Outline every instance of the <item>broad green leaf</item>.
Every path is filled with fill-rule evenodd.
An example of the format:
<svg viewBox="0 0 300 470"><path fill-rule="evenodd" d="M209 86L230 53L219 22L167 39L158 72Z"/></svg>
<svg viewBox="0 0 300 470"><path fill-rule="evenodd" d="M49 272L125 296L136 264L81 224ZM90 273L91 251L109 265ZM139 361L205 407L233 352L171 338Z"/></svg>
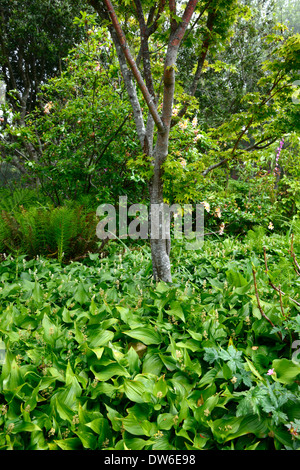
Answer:
<svg viewBox="0 0 300 470"><path fill-rule="evenodd" d="M53 323L51 321L47 315L45 314L43 318L42 323L44 331L44 339L46 343L52 346L54 346L56 340L58 336L58 330L57 326Z"/></svg>
<svg viewBox="0 0 300 470"><path fill-rule="evenodd" d="M127 397L132 401L138 403L142 403L146 400L143 399L143 395L146 391L144 384L134 380L128 381L130 380L125 380L124 383L124 391Z"/></svg>
<svg viewBox="0 0 300 470"><path fill-rule="evenodd" d="M231 270L229 270L226 272L226 276L229 283L235 287L239 288L245 286L247 286L248 283L246 279L242 276L240 272L235 271Z"/></svg>
<svg viewBox="0 0 300 470"><path fill-rule="evenodd" d="M132 374L137 373L139 372L140 364L139 356L133 347L131 347L128 352L127 351L126 357L128 361L129 368L129 372Z"/></svg>
<svg viewBox="0 0 300 470"><path fill-rule="evenodd" d="M163 413L158 416L157 421L158 428L161 430L170 430L175 425L176 421L176 415L174 415L170 413Z"/></svg>
<svg viewBox="0 0 300 470"><path fill-rule="evenodd" d="M71 423L72 423L74 414L74 412L59 399L56 397L57 398L53 401L54 409L59 415L61 419L69 421Z"/></svg>
<svg viewBox="0 0 300 470"><path fill-rule="evenodd" d="M104 347L99 347L101 348L89 348L89 350L91 350L96 356L98 360L100 360L102 356L104 351Z"/></svg>
<svg viewBox="0 0 300 470"><path fill-rule="evenodd" d="M91 349L98 348L102 346L105 346L110 340L111 342L115 334L111 331L109 330L105 330L98 328L100 329L92 330L92 331L88 336L88 345Z"/></svg>
<svg viewBox="0 0 300 470"><path fill-rule="evenodd" d="M104 418L98 418L84 425L88 427L97 434L99 435L99 439L103 441L104 441L108 431L108 425L109 427L108 420Z"/></svg>
<svg viewBox="0 0 300 470"><path fill-rule="evenodd" d="M40 285L36 280L35 283L32 293L32 296L34 300L38 303L42 302L44 300L43 295L43 291Z"/></svg>
<svg viewBox="0 0 300 470"><path fill-rule="evenodd" d="M20 368L15 360L16 359L9 360L9 355L7 354L6 360L4 364L2 373L1 377L3 380L3 390L8 390L13 392L17 390L24 382L21 375Z"/></svg>
<svg viewBox="0 0 300 470"><path fill-rule="evenodd" d="M97 445L97 437L92 432L88 432L85 425L81 425L75 433L79 438L81 440L82 444L85 449L95 450L95 449Z"/></svg>
<svg viewBox="0 0 300 470"><path fill-rule="evenodd" d="M110 421L111 421L113 430L118 432L121 430L122 426L123 416L118 412L114 409L105 404L105 406L107 410L107 416Z"/></svg>
<svg viewBox="0 0 300 470"><path fill-rule="evenodd" d="M156 331L153 329L149 327L140 327L142 328L137 328L130 330L122 332L132 338L136 339L147 345L158 344L160 344L162 340L160 334Z"/></svg>
<svg viewBox="0 0 300 470"><path fill-rule="evenodd" d="M184 313L181 306L180 302L176 301L172 301L170 304L170 309L165 312L170 316L173 316L180 319L181 321L185 322L185 318Z"/></svg>
<svg viewBox="0 0 300 470"><path fill-rule="evenodd" d="M82 448L81 440L78 438L68 438L64 439L58 440L53 441L63 450L74 450Z"/></svg>
<svg viewBox="0 0 300 470"><path fill-rule="evenodd" d="M119 376L128 377L130 376L129 372L122 366L116 363L114 364L110 364L101 368L101 371L96 371L92 366L91 369L95 376L99 381L106 381L115 376Z"/></svg>
<svg viewBox="0 0 300 470"><path fill-rule="evenodd" d="M143 361L142 372L145 374L150 373L155 375L158 376L163 366L163 364L159 356L153 353L147 353Z"/></svg>
<svg viewBox="0 0 300 470"><path fill-rule="evenodd" d="M90 299L84 286L82 282L79 282L78 286L75 292L74 299L81 305L85 304L83 303L88 303Z"/></svg>
<svg viewBox="0 0 300 470"><path fill-rule="evenodd" d="M250 433L254 435L259 438L263 437L268 431L268 429L266 421L262 419L258 419L257 415L252 414L247 416L226 418L208 422L209 425L217 442L222 443Z"/></svg>
<svg viewBox="0 0 300 470"><path fill-rule="evenodd" d="M168 391L168 385L163 375L159 380L155 382L155 384L153 388L153 393L154 397L161 398L165 397Z"/></svg>
<svg viewBox="0 0 300 470"><path fill-rule="evenodd" d="M296 378L300 373L300 364L284 358L282 359L275 359L272 363L272 367L275 370L276 374L275 380L276 380L284 384L290 384L294 383Z"/></svg>
<svg viewBox="0 0 300 470"><path fill-rule="evenodd" d="M22 432L28 432L41 431L41 428L37 425L33 423L22 421L24 422L15 423L13 428L11 432L14 434L18 434Z"/></svg>
<svg viewBox="0 0 300 470"><path fill-rule="evenodd" d="M146 446L152 445L155 441L154 439L147 439L149 440L138 438L128 438L124 437L124 441L126 445L127 448L131 450L140 450L142 449Z"/></svg>

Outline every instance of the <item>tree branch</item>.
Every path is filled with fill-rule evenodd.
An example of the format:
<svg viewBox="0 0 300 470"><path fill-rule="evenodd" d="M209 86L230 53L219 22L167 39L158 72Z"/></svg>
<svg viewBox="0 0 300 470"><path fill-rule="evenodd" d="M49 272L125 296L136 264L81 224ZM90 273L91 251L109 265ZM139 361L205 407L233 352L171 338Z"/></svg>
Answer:
<svg viewBox="0 0 300 470"><path fill-rule="evenodd" d="M155 100L155 95L152 77L149 48L148 43L149 33L145 21L141 1L139 0L134 0L136 6L138 19L140 28L141 49L141 55L143 59L143 66L144 74L146 85L153 99Z"/></svg>
<svg viewBox="0 0 300 470"><path fill-rule="evenodd" d="M208 15L206 24L207 32L205 37L203 41L201 53L198 59L196 72L195 73L192 84L189 91L189 96L191 97L195 96L200 79L204 63L207 56L211 40L211 35L216 18L217 14L216 10L214 8ZM186 101L178 112L177 119L172 121L171 127L177 124L179 118L183 117L186 113L189 103L190 102ZM210 2L208 3L200 14L197 20L199 20L209 6ZM191 30L187 33L189 34Z"/></svg>
<svg viewBox="0 0 300 470"><path fill-rule="evenodd" d="M141 91L159 132L164 133L165 131L165 127L158 113L156 106L150 93L142 78L142 77L136 63L132 57L127 44L126 38L124 34L120 25L113 6L110 0L103 0L105 4L113 26L115 32L116 32L121 47L124 55L130 68Z"/></svg>
<svg viewBox="0 0 300 470"><path fill-rule="evenodd" d="M221 166L222 166L228 162L230 160L227 158L225 159L224 159L216 164L214 164L212 165L202 172L203 177L204 176L207 176L208 173L215 169L220 167Z"/></svg>

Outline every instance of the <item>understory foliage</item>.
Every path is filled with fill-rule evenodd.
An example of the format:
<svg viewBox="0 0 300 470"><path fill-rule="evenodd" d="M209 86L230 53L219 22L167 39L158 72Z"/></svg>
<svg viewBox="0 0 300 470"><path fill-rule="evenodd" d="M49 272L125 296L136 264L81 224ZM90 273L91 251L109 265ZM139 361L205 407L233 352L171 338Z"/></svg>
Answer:
<svg viewBox="0 0 300 470"><path fill-rule="evenodd" d="M295 270L294 260L299 256L298 237L293 242L291 254L291 237L259 233L260 245L250 232L243 243L229 237L221 241L207 240L201 251L189 252L188 258L183 245L174 246L172 261L174 276L172 285L151 281L151 256L146 246L121 252L117 244L111 243L108 258L93 253L83 262L72 262L62 268L58 261L44 258L26 260L24 256L4 258L0 265L0 291L1 305L0 328L2 359L0 382L0 449L65 449L195 450L200 449L299 449L299 385L300 367L298 354L300 325L299 306L299 277ZM281 295L270 285L270 281L281 289ZM255 274L258 303L253 280L253 269ZM268 274L266 268L263 248L266 254Z"/></svg>
<svg viewBox="0 0 300 470"><path fill-rule="evenodd" d="M97 251L99 241L96 235L96 227L98 220L94 209L82 203L71 201L67 201L61 206L55 208L51 202L42 197L43 205L39 200L37 192L23 188L17 190L11 195L2 190L2 201L0 205L0 252L15 255L21 253L30 258L41 255L46 257L55 258L60 262L78 259L87 255L88 251Z"/></svg>

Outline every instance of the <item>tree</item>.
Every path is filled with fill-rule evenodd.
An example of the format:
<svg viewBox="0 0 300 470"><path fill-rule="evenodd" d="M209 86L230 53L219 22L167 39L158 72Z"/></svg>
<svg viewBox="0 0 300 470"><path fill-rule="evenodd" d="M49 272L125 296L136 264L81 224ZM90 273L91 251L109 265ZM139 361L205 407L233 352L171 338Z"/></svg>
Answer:
<svg viewBox="0 0 300 470"><path fill-rule="evenodd" d="M26 115L36 107L41 86L49 78L59 75L63 69L63 59L67 54L71 47L83 37L82 30L73 23L74 16L79 13L81 3L77 0L64 0L60 1L42 0L26 0L22 2L15 0L0 0L0 80L4 82L6 87L6 97L9 108L8 112L4 113L4 124L8 122L13 112L15 116L15 122L24 127ZM11 163L18 169L20 173L24 175L24 167L19 160L19 156L14 153L11 155ZM31 160L38 160L33 147L28 143L26 152ZM0 145L0 153L3 159L7 157L7 146Z"/></svg>
<svg viewBox="0 0 300 470"><path fill-rule="evenodd" d="M176 0L151 2L134 1L134 5L118 2L116 10L110 0L90 0L89 4L93 6L101 18L106 22L115 45L123 77L133 110L136 128L142 150L146 156L151 158L153 173L149 184L150 204L162 209L164 201L163 180L163 166L168 154L170 130L187 112L191 97L195 95L203 67L209 48L226 39L228 33L238 14L246 10L237 0L212 0L206 1L190 0L186 3L183 13L179 16L181 5ZM189 36L198 52L194 66L193 80L188 94L180 97L176 91L176 63L180 47ZM154 279L168 282L172 281L170 262L170 240L160 235L158 239L150 238ZM135 85L137 84L148 110L145 125L143 111ZM174 100L180 101L182 105L176 120L172 119L172 113ZM127 38L121 26L120 18L126 18L124 25L127 29ZM163 64L163 70L159 70L161 63L156 60L157 54L163 52L160 58ZM142 61L142 73L139 67ZM193 72L191 67L187 73ZM168 234L168 226L164 232ZM136 52L136 59L132 56Z"/></svg>
<svg viewBox="0 0 300 470"><path fill-rule="evenodd" d="M246 93L257 91L257 82L263 75L261 65L272 53L275 46L264 41L264 37L271 33L276 22L272 15L272 11L269 0L244 0L245 4L251 9L251 15L246 20L244 16L238 17L233 27L233 35L220 47L211 48L207 55L202 74L195 96L198 102L199 112L198 116L202 127L206 129L218 126L227 121L230 116L244 109L242 98ZM180 73L178 80L186 90L187 82L192 77L186 76L183 64L187 67L192 66L196 52L193 47L186 47L182 46L178 59Z"/></svg>
<svg viewBox="0 0 300 470"><path fill-rule="evenodd" d="M278 22L282 23L288 26L290 30L294 33L300 33L300 8L298 0L276 0L275 5L275 16Z"/></svg>
<svg viewBox="0 0 300 470"><path fill-rule="evenodd" d="M74 200L92 194L97 198L105 198L107 202L115 202L115 198L126 189L130 194L137 184L129 180L129 171L126 166L130 150L131 154L135 154L138 143L134 142L134 131L131 124L131 110L125 90L123 89L116 56L106 29L96 27L96 12L92 15L82 12L81 18L75 18L75 23L86 29L85 39L71 50L63 62L63 71L59 76L49 79L41 88L36 108L25 116L23 124L13 117L13 122L3 129L4 140L2 148L6 156L5 161L9 161L8 155L18 154L18 164L26 171L27 181L38 180L42 192L51 198L55 205L59 205L66 199ZM31 155L27 150L29 146L31 150ZM140 190L145 185L138 185Z"/></svg>
<svg viewBox="0 0 300 470"><path fill-rule="evenodd" d="M82 36L82 31L73 22L74 17L79 11L81 2L65 0L61 1L37 0L20 2L16 1L0 0L0 48L1 78L5 81L8 99L14 110L20 112L20 119L24 118L27 112L34 109L41 84L49 78L61 73L63 66L62 59L66 56L68 51ZM8 92L14 91L12 95Z"/></svg>

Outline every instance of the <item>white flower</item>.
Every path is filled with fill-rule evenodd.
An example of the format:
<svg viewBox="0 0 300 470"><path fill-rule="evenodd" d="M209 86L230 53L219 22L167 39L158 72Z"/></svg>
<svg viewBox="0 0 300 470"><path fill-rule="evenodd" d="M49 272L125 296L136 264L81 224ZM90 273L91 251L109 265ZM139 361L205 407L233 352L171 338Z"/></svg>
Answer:
<svg viewBox="0 0 300 470"><path fill-rule="evenodd" d="M172 116L174 117L178 115L179 109L177 106L175 106L172 111Z"/></svg>
<svg viewBox="0 0 300 470"><path fill-rule="evenodd" d="M44 112L45 114L49 114L51 109L53 105L52 101L48 102L44 107Z"/></svg>
<svg viewBox="0 0 300 470"><path fill-rule="evenodd" d="M221 236L224 232L225 226L225 223L222 223L220 226L219 233Z"/></svg>
<svg viewBox="0 0 300 470"><path fill-rule="evenodd" d="M270 222L268 226L268 229L273 230L274 228L274 226L272 222Z"/></svg>
<svg viewBox="0 0 300 470"><path fill-rule="evenodd" d="M185 159L181 157L180 159L179 157L180 163L181 164L183 168L185 168L187 163Z"/></svg>
<svg viewBox="0 0 300 470"><path fill-rule="evenodd" d="M210 204L208 202L204 201L202 203L204 207L207 212L210 212Z"/></svg>
<svg viewBox="0 0 300 470"><path fill-rule="evenodd" d="M197 125L197 121L198 123L197 118L198 117L194 117L192 121L192 126L194 129Z"/></svg>
<svg viewBox="0 0 300 470"><path fill-rule="evenodd" d="M181 122L179 122L179 127L183 130L185 130L186 129L188 124L186 119L185 121Z"/></svg>
<svg viewBox="0 0 300 470"><path fill-rule="evenodd" d="M221 211L219 207L215 209L215 212L218 218L221 218Z"/></svg>

